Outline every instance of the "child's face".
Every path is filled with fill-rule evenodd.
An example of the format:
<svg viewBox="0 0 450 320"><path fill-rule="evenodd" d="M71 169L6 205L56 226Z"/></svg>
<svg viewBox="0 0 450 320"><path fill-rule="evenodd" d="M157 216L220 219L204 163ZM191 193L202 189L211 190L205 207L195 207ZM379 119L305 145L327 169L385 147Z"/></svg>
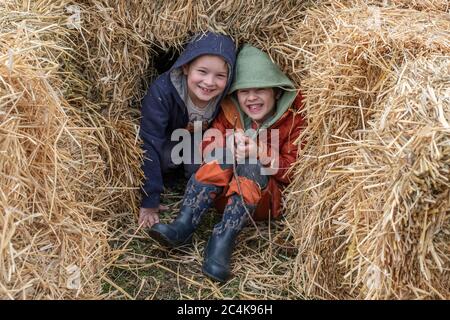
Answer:
<svg viewBox="0 0 450 320"><path fill-rule="evenodd" d="M198 107L203 107L207 105L210 100L223 93L227 83L228 77L228 67L226 62L221 57L213 55L203 55L188 64L183 66L183 71L187 78L188 93L193 103Z"/></svg>
<svg viewBox="0 0 450 320"><path fill-rule="evenodd" d="M241 89L237 91L237 95L239 103L244 112L254 121L261 124L273 114L275 107L275 91L271 88L251 88L247 89Z"/></svg>

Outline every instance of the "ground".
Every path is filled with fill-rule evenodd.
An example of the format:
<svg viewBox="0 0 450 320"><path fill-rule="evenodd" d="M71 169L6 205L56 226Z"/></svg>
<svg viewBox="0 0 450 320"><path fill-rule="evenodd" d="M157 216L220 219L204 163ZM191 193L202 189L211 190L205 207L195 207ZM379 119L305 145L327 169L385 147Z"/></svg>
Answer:
<svg viewBox="0 0 450 320"><path fill-rule="evenodd" d="M141 299L239 299L298 298L296 291L292 286L289 278L292 270L291 264L296 251L291 248L281 248L275 244L281 242L282 227L282 221L257 223L258 230L252 226L247 227L239 237L232 262L233 276L227 283L221 284L210 280L202 274L203 251L213 227L221 218L212 208L204 219L194 236L192 245L170 250L161 246L143 231L135 232L135 222L125 223L118 228L116 240L111 245L116 248L126 248L114 265L109 268L104 280L103 293L112 298ZM184 192L185 180L176 174L163 195L163 203L169 206L170 210L161 215L162 222L170 222L176 215Z"/></svg>

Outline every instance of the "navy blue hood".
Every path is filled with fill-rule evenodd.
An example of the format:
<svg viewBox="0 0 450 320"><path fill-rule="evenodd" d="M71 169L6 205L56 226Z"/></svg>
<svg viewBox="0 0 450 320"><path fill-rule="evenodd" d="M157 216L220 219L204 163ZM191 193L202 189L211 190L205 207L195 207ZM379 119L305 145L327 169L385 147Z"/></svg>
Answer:
<svg viewBox="0 0 450 320"><path fill-rule="evenodd" d="M219 113L221 101L227 94L233 80L236 57L236 46L231 37L210 32L195 35L187 45L185 49L170 69L159 76L150 86L142 102L142 113L140 133L145 153L143 168L145 176L141 206L145 208L157 208L160 202L160 195L163 191L162 167L160 163L165 161L162 157L164 147L170 139L172 132L177 129L186 127L189 121L187 107L171 80L171 72L181 67L202 55L214 55L222 57L228 65L228 80L224 91L219 98L215 107L214 118Z"/></svg>

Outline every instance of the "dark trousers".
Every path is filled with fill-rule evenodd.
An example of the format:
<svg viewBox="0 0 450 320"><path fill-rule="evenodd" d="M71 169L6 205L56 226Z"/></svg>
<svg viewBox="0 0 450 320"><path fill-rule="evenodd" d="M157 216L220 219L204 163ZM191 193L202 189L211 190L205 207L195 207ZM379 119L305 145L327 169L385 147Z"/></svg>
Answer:
<svg viewBox="0 0 450 320"><path fill-rule="evenodd" d="M182 164L175 164L172 158L172 151L179 142L175 141L167 141L164 146L161 155L161 169L163 174L167 173L180 167L183 166L185 178L189 179L195 172L200 168L201 164L194 164L195 157L195 153L197 153L197 158L199 155L198 146L195 145L193 135L191 136L190 151L190 155L189 159L183 159ZM182 153L180 156L184 156Z"/></svg>

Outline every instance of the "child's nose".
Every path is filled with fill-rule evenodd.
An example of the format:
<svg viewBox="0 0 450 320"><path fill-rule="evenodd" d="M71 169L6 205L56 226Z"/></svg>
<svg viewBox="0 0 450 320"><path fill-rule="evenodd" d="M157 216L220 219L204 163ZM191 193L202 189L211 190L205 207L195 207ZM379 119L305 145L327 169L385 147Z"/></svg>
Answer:
<svg viewBox="0 0 450 320"><path fill-rule="evenodd" d="M214 82L214 76L212 75L207 75L204 80L204 82L208 85L212 85Z"/></svg>
<svg viewBox="0 0 450 320"><path fill-rule="evenodd" d="M248 99L251 100L255 100L257 97L256 92L252 90L249 92Z"/></svg>

